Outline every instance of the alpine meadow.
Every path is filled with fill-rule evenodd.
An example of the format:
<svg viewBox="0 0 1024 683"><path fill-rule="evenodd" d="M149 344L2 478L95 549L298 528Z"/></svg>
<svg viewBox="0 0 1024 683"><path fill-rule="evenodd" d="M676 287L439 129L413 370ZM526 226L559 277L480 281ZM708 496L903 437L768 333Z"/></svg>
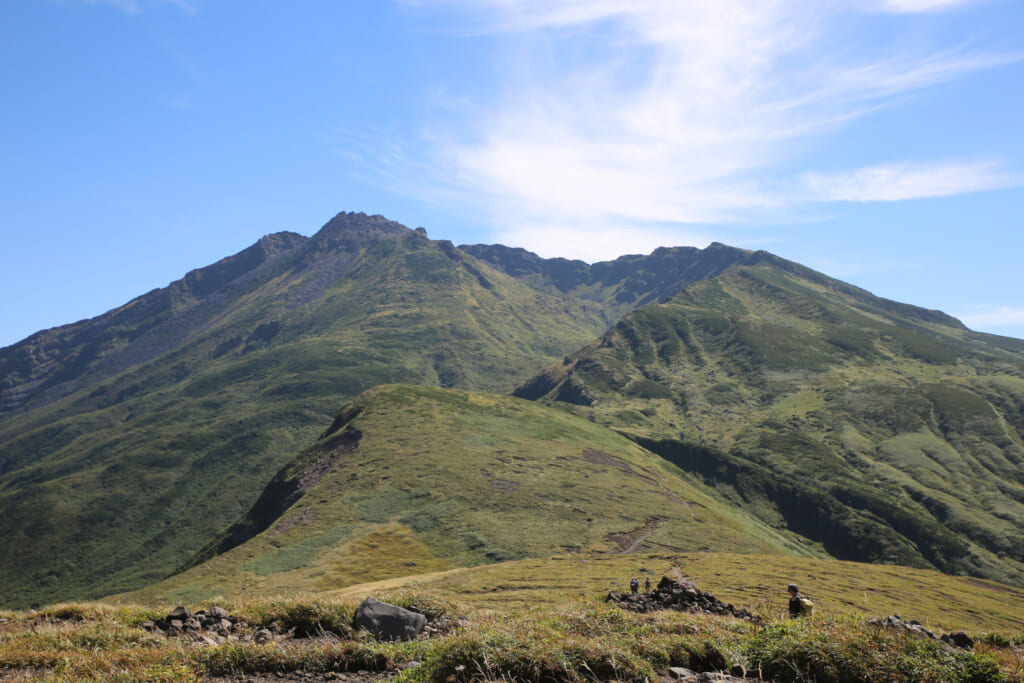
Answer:
<svg viewBox="0 0 1024 683"><path fill-rule="evenodd" d="M1019 635L1024 629L1024 341L972 331L942 312L891 301L769 253L713 244L706 248L672 247L591 264L495 245L452 245L379 216L342 212L310 237L281 232L94 319L39 332L0 351L0 607L137 630L157 612L115 605L227 604L253 626L274 624L298 636L334 634L325 651L210 649L205 655L135 639L104 646L151 653L116 674L156 680L266 672L383 671L413 661L401 675L411 680L641 680L672 664L712 671L733 662L787 680L892 680L884 667L845 674L870 659L865 642L924 665L919 680L1021 680ZM816 633L797 625L737 626L622 613L599 600L640 570L687 577L767 619L777 614L782 598L772 597L795 574L815 581L814 597L835 620ZM399 649L348 649L352 600L373 592L447 623L465 609L478 631ZM968 629L992 650L963 656L872 636L862 619L898 611L941 629ZM63 671L71 678L116 678L110 662L57 658L27 632L0 654L5 668ZM807 647L837 660L799 660ZM504 651L512 642L556 649ZM29 617L10 611L7 627ZM584 616L565 612L571 597Z"/></svg>

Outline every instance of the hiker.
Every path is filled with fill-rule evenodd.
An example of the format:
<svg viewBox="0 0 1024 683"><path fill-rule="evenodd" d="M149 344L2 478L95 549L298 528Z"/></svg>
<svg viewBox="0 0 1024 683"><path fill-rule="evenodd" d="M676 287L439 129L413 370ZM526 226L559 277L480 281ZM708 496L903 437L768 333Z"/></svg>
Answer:
<svg viewBox="0 0 1024 683"><path fill-rule="evenodd" d="M789 603L789 608L790 618L805 617L810 617L813 610L813 602L800 594L797 585L790 583L787 588L790 596Z"/></svg>
<svg viewBox="0 0 1024 683"><path fill-rule="evenodd" d="M651 592L651 589L652 585L649 577L647 577L645 581L645 592Z"/></svg>
<svg viewBox="0 0 1024 683"><path fill-rule="evenodd" d="M631 578L630 585L631 593L635 594L638 593L639 586L639 582L637 578Z"/></svg>

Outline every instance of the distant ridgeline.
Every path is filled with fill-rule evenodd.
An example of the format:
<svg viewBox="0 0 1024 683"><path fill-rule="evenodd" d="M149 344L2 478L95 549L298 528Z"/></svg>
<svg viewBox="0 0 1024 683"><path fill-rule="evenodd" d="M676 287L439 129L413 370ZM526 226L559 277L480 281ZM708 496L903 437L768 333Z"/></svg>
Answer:
<svg viewBox="0 0 1024 683"><path fill-rule="evenodd" d="M93 597L148 585L179 569L214 563L225 552L239 560L235 580L315 587L312 566L333 581L366 581L382 569L374 549L389 543L421 560L385 569L391 575L571 550L604 553L659 549L789 553L929 567L1024 585L1024 341L971 332L950 316L883 299L772 255L714 244L705 249L675 247L590 265L495 245L454 246L375 215L339 214L311 238L282 232L97 318L41 332L0 351L0 604L11 606Z"/></svg>

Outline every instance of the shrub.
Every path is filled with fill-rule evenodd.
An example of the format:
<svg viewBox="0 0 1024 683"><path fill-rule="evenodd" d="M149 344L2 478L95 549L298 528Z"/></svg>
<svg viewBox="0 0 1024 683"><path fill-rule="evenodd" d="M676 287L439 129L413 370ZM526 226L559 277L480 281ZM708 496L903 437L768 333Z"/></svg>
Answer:
<svg viewBox="0 0 1024 683"><path fill-rule="evenodd" d="M760 669L763 675L778 681L798 681L813 680L822 683L867 683L881 680L897 682L994 683L1005 681L996 661L989 656L949 648L940 642L890 631L857 620L832 618L825 620L802 619L773 622L745 640L742 650L750 668Z"/></svg>

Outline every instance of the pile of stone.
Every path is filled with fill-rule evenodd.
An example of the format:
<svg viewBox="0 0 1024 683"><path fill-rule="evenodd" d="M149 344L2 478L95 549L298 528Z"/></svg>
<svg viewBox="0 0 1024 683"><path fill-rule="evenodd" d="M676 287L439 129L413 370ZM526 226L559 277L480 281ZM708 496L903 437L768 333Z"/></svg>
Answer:
<svg viewBox="0 0 1024 683"><path fill-rule="evenodd" d="M919 621L913 620L905 621L897 615L891 615L884 619L878 618L870 619L869 623L881 628L885 628L915 636L932 640L940 641L951 647L968 650L973 649L974 640L964 632L949 633L938 636L922 625Z"/></svg>
<svg viewBox="0 0 1024 683"><path fill-rule="evenodd" d="M684 667L673 667L663 672L657 672L657 683L751 683L751 680L761 680L757 672L748 672L741 666L735 666L728 672L721 671L707 672L697 672Z"/></svg>
<svg viewBox="0 0 1024 683"><path fill-rule="evenodd" d="M248 624L229 614L224 608L217 606L212 607L208 610L199 610L195 612L184 606L178 606L163 618L143 623L142 628L148 631L172 637L179 636L189 636L196 640L212 641L216 643L231 640L253 640L257 642L265 642L275 638L275 634L268 629L262 629L252 632Z"/></svg>
<svg viewBox="0 0 1024 683"><path fill-rule="evenodd" d="M252 626L217 606L193 612L186 606L178 606L163 618L143 623L141 627L150 632L172 637L190 637L194 640L213 645L231 641L264 643L280 641L294 636L294 629L286 631L279 623L273 622L265 626ZM420 637L435 637L465 626L468 622L462 617L455 619L443 619L430 623L424 615L398 606L378 601L369 596L358 608L353 619L353 625L357 630L366 631L379 640L411 640Z"/></svg>
<svg viewBox="0 0 1024 683"><path fill-rule="evenodd" d="M655 590L650 592L626 593L611 590L607 598L607 602L613 602L623 609L639 612L648 612L664 610L671 610L729 616L759 623L761 619L750 612L722 602L710 593L700 591L692 580L677 581L667 577L663 577Z"/></svg>

